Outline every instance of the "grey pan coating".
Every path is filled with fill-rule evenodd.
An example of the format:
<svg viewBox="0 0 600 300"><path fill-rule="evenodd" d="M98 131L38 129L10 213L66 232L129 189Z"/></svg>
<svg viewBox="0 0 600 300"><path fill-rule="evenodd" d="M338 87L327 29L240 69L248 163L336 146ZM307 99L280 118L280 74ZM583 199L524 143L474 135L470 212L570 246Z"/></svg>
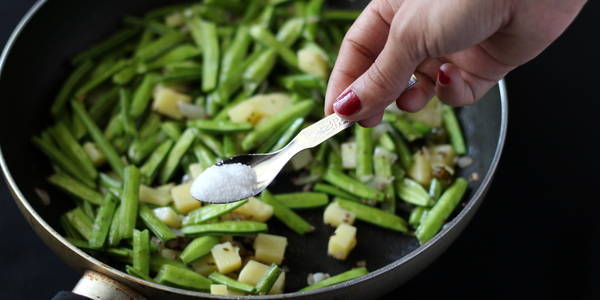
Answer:
<svg viewBox="0 0 600 300"><path fill-rule="evenodd" d="M48 161L30 144L30 138L50 122L48 108L61 83L69 72L68 59L78 52L111 33L118 27L120 18L127 14L139 15L152 8L168 4L167 0L91 1L55 1L39 1L23 19L9 40L0 59L0 88L3 92L3 107L0 114L0 163L3 173L19 207L38 235L60 256L70 265L80 270L93 270L107 275L150 297L158 299L207 298L221 299L222 297L164 286L144 281L128 275L87 254L68 243L57 231L59 214L70 207L71 201L47 185L45 178L51 171ZM347 270L360 260L365 260L371 273L360 278L330 287L308 292L250 298L257 299L372 299L396 288L427 266L446 249L465 227L483 200L499 161L506 133L508 105L505 85L503 80L477 104L460 110L459 117L463 125L469 148L469 154L476 162L461 172L466 177L477 171L481 180L470 183L468 194L463 207L434 239L420 247L414 238L362 224L358 226L359 244L346 262L339 262L326 257L326 241L332 230L323 226L320 211L302 213L318 230L307 237L299 237L276 222L270 226L274 232L289 236L289 246L285 264L291 268L286 285L290 292L304 286L306 273L322 271L334 274ZM35 187L48 188L53 204L45 207L34 191ZM329 4L343 7L364 5L365 1L330 1ZM279 189L287 189L280 184Z"/></svg>

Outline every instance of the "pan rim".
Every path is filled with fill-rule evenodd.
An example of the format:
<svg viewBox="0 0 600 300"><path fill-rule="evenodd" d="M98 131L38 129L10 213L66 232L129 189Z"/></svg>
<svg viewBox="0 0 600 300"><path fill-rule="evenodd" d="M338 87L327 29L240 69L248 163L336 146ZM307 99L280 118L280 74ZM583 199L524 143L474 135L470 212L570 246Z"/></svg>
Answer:
<svg viewBox="0 0 600 300"><path fill-rule="evenodd" d="M504 78L497 83L500 94L501 115L500 120L500 130L496 148L489 168L482 180L478 188L467 201L465 207L428 242L418 247L402 257L378 269L358 278L323 288L314 290L273 295L255 296L236 296L236 299L289 299L297 297L327 293L366 281L375 279L379 276L413 259L426 251L455 228L457 224L461 222L474 206L479 205L492 180L498 166L504 146L507 132L508 120L508 97ZM230 297L214 295L207 293L181 289L146 281L132 276L102 262L73 245L55 230L36 212L20 190L13 178L7 165L0 144L0 168L12 195L21 211L33 227L35 222L63 246L87 261L102 273L122 280L131 281L160 291L194 297L200 297L212 299L231 299ZM21 19L11 34L0 56L0 79L2 78L3 68L7 57L20 34L29 22L48 0L38 0Z"/></svg>

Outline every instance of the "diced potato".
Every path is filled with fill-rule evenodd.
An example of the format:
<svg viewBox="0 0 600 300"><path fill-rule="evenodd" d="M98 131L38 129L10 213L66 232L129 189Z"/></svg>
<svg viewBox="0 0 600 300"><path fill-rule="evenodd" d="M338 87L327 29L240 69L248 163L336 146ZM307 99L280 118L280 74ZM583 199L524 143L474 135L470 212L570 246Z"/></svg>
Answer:
<svg viewBox="0 0 600 300"><path fill-rule="evenodd" d="M429 148L431 168L441 167L448 167L452 169L454 168L456 155L452 146L447 144L440 145L434 146Z"/></svg>
<svg viewBox="0 0 600 300"><path fill-rule="evenodd" d="M86 153L90 158L91 159L93 164L97 167L102 165L106 162L106 158L99 148L98 148L96 144L91 142L86 142L83 146L83 148Z"/></svg>
<svg viewBox="0 0 600 300"><path fill-rule="evenodd" d="M352 169L356 168L357 160L357 154L356 143L354 142L347 142L341 144L342 167L346 169Z"/></svg>
<svg viewBox="0 0 600 300"><path fill-rule="evenodd" d="M261 263L254 260L249 260L244 267L240 272L238 277L238 281L246 283L252 285L256 285L266 271L268 270L269 266ZM268 292L269 294L282 293L284 288L285 276L285 272L282 272L274 284L271 290Z"/></svg>
<svg viewBox="0 0 600 300"><path fill-rule="evenodd" d="M280 93L272 93L268 94L260 94L252 97L236 105L227 112L232 122L245 122L257 125L261 123L265 120L287 108L292 104L292 99L288 94Z"/></svg>
<svg viewBox="0 0 600 300"><path fill-rule="evenodd" d="M327 207L324 212L323 217L324 223L330 225L334 227L338 227L339 225L343 223L347 224L352 225L356 217L355 213L349 211L340 207L337 202L331 202Z"/></svg>
<svg viewBox="0 0 600 300"><path fill-rule="evenodd" d="M232 272L237 270L241 268L242 261L239 252L239 248L235 247L229 242L219 244L215 245L211 250L212 255L215 261L218 271L224 274Z"/></svg>
<svg viewBox="0 0 600 300"><path fill-rule="evenodd" d="M193 178L195 178L201 174L204 170L204 168L198 163L192 163L194 164L190 164L188 168L189 168L189 175Z"/></svg>
<svg viewBox="0 0 600 300"><path fill-rule="evenodd" d="M418 121L433 127L440 127L442 123L442 106L443 108L441 101L437 97L433 97L427 104L427 105L420 110L416 112L412 113L405 113L408 119Z"/></svg>
<svg viewBox="0 0 600 300"><path fill-rule="evenodd" d="M284 255L287 244L287 238L282 236L267 234L259 233L254 241L255 257L256 259L264 263L270 264L273 263L280 265L284 259Z"/></svg>
<svg viewBox="0 0 600 300"><path fill-rule="evenodd" d="M335 234L330 237L328 245L328 254L339 260L345 260L351 251L355 246L357 242L356 237L356 229L354 226L343 223L336 228Z"/></svg>
<svg viewBox="0 0 600 300"><path fill-rule="evenodd" d="M173 199L175 207L178 211L184 215L191 211L200 207L201 206L201 202L197 200L192 197L190 192L192 181L176 186L171 189L171 196Z"/></svg>
<svg viewBox="0 0 600 300"><path fill-rule="evenodd" d="M217 267L214 259L211 253L191 263L190 265L194 271L205 276L207 276L216 271L217 271Z"/></svg>
<svg viewBox="0 0 600 300"><path fill-rule="evenodd" d="M175 260L177 260L180 254L180 251L178 251L171 249L165 248L160 250L159 254L164 258Z"/></svg>
<svg viewBox="0 0 600 300"><path fill-rule="evenodd" d="M302 151L297 154L291 159L291 163L293 170L299 170L307 166L311 163L313 158L310 149L307 149Z"/></svg>
<svg viewBox="0 0 600 300"><path fill-rule="evenodd" d="M413 154L413 163L408 171L408 175L423 186L427 188L432 178L432 171L429 152L425 147Z"/></svg>
<svg viewBox="0 0 600 300"><path fill-rule="evenodd" d="M171 203L172 199L169 190L165 188L160 189L156 188L152 188L145 185L140 185L139 194L139 201L141 202L148 203L161 206L165 206Z"/></svg>
<svg viewBox="0 0 600 300"><path fill-rule="evenodd" d="M220 284L211 284L210 287L210 293L216 295L229 295L228 290L226 285Z"/></svg>
<svg viewBox="0 0 600 300"><path fill-rule="evenodd" d="M184 94L178 92L173 89L158 85L154 92L153 110L163 115L176 119L182 119L183 115L180 110L178 104L180 101L188 103L192 101L192 98Z"/></svg>
<svg viewBox="0 0 600 300"><path fill-rule="evenodd" d="M252 220L260 222L264 222L270 219L273 214L273 207L268 204L261 201L253 197L250 197L248 202L234 210L231 212L243 215L248 216L250 220Z"/></svg>
<svg viewBox="0 0 600 300"><path fill-rule="evenodd" d="M162 207L156 208L153 210L154 215L160 220L168 226L171 227L176 228L180 228L181 226L181 218L171 207L167 206L166 207Z"/></svg>
<svg viewBox="0 0 600 300"><path fill-rule="evenodd" d="M329 71L329 65L328 58L325 52L316 45L311 44L299 50L297 54L298 58L299 69L306 73L324 78L327 78Z"/></svg>

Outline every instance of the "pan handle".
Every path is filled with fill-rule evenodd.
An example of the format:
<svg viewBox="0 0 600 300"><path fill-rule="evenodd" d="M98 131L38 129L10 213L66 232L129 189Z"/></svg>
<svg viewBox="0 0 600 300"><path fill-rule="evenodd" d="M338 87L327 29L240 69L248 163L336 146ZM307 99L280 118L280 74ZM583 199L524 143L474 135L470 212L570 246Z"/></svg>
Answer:
<svg viewBox="0 0 600 300"><path fill-rule="evenodd" d="M138 300L146 300L146 298L117 281L112 279L105 275L92 271L86 271L73 289L72 292L62 291L56 294L51 300L86 300L90 299L107 300L123 300L127 299Z"/></svg>

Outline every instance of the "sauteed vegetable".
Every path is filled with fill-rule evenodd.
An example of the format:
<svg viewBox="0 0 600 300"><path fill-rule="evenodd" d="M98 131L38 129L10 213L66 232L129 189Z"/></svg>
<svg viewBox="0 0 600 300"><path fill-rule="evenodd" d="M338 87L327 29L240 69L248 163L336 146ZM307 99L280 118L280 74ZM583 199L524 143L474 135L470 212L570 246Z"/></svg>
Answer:
<svg viewBox="0 0 600 300"><path fill-rule="evenodd" d="M129 274L165 285L220 294L263 294L284 293L286 273L294 272L294 265L286 265L285 254L289 242L285 236L269 234L269 224L274 217L310 242L315 226L302 217L302 210L323 210L323 222L335 228L322 259L346 259L358 242L356 235L362 221L401 234L414 235L422 244L433 238L459 204L467 188L467 180L456 177L456 159L468 151L453 109L434 99L419 113L405 113L391 108L386 111L383 124L371 129L358 126L311 150L297 154L280 180L292 181L298 190L275 194L266 190L259 196L228 204L203 204L190 196L191 180L220 159L244 153L270 152L283 148L298 131L321 118L326 82L344 33L360 12L325 9L323 0L205 0L200 3L170 6L151 11L142 17L126 16L121 30L72 58L73 71L57 94L50 111L55 121L32 141L49 158L54 170L47 180L71 197L75 206L60 218L64 236L76 246L99 257L109 258ZM368 274L364 266L331 277L321 274L302 290L313 290Z"/></svg>

